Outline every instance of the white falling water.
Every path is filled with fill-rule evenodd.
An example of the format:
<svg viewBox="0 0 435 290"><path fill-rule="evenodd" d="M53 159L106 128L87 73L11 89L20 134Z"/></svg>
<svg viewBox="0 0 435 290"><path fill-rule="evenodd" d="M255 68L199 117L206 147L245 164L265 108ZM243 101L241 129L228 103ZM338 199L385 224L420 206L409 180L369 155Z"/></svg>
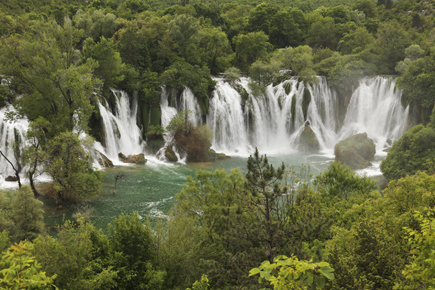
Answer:
<svg viewBox="0 0 435 290"><path fill-rule="evenodd" d="M395 90L395 80L382 77L368 78L360 80L359 86L352 95L345 118L342 130L340 131L338 141L359 133L367 133L368 137L374 140L377 153L380 153L386 145L388 138L393 142L399 139L407 129L407 124L409 108L404 109L400 102L401 94L401 90Z"/></svg>
<svg viewBox="0 0 435 290"><path fill-rule="evenodd" d="M19 119L12 122L6 120L6 114L8 110L12 112L16 110L11 106L7 106L0 109L0 149L3 153L14 164L15 168L18 168L18 163L15 157L13 147L13 143L17 142L20 149L24 147L25 136L29 126L29 122L25 119ZM14 187L18 186L16 182L5 182L4 179L8 176L14 176L15 173L10 164L0 155L0 187ZM19 176L24 177L23 170Z"/></svg>
<svg viewBox="0 0 435 290"><path fill-rule="evenodd" d="M213 148L231 155L237 152L252 152L251 147L258 147L262 152L277 153L298 148L300 135L308 121L319 142L321 151L330 152L338 141L358 133L366 132L374 141L378 152L385 148L388 138L392 141L398 140L407 129L408 109L403 109L400 103L400 91L394 89L395 81L384 77L368 78L362 79L359 86L352 95L342 127L338 133L337 96L328 86L325 78L319 76L317 84L307 86L295 79L288 80L276 86L269 85L264 96L255 97L250 94L244 107L238 92L221 79L216 79L217 83L216 89L210 102L210 107L207 122L214 134ZM307 115L304 120L302 104L305 87L311 94L311 101L307 109ZM242 78L239 83L249 92L249 78ZM287 83L291 85L290 91L287 95L284 88ZM296 108L292 111L292 98Z"/></svg>
<svg viewBox="0 0 435 290"><path fill-rule="evenodd" d="M296 79L286 81L274 87L269 85L264 96L255 97L250 94L243 109L241 98L238 92L221 79L216 79L217 83L216 89L210 102L210 107L207 122L214 134L213 149L230 154L236 152L252 152L252 147L257 147L263 152L287 152L298 148L299 137L304 128L307 120L316 135L322 149L330 148L336 139L336 114L335 109L336 99L335 95L328 86L324 78L319 77L317 84L306 86L312 96L312 101L308 108L306 121L304 117L302 106L305 85ZM239 83L249 93L249 79L243 77ZM291 85L290 93L285 92L285 85ZM293 97L295 108L292 116L292 103Z"/></svg>
<svg viewBox="0 0 435 290"><path fill-rule="evenodd" d="M169 99L169 93L164 87L162 90L160 107L161 109L161 117L162 127L166 129L173 117L180 111L189 111L188 120L193 126L198 126L202 125L201 110L197 100L190 88L186 88L182 93L179 101L174 97L174 101L175 107L170 106L168 99ZM186 155L178 149L173 141L173 136L169 133L164 134L165 143L164 147L159 150L156 155L159 160L165 160L166 158L164 154L166 150L167 146L171 145L180 163L185 163Z"/></svg>
<svg viewBox="0 0 435 290"><path fill-rule="evenodd" d="M118 153L122 152L123 154L128 155L142 153L144 150L144 142L142 139L141 131L136 122L137 108L137 100L135 96L131 105L128 95L122 91L112 90L116 101L115 115L105 106L100 103L98 103L105 134L105 141L106 145L104 149L100 144L96 144L96 149L105 153L108 158L116 162L118 161Z"/></svg>

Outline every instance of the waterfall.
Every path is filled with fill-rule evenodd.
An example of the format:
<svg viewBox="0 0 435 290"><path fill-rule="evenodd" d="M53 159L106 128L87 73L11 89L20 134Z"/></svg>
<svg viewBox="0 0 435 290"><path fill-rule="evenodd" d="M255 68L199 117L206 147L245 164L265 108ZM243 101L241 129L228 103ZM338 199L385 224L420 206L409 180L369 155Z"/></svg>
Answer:
<svg viewBox="0 0 435 290"><path fill-rule="evenodd" d="M336 139L336 96L328 86L325 78L319 76L317 84L311 85L306 85L295 78L286 81L274 87L270 84L266 89L265 95L259 96L254 96L250 93L244 105L239 93L222 79L216 79L217 85L210 103L209 113L207 117L207 123L211 128L214 135L213 148L231 154L235 152L252 152L252 147L257 147L263 152L287 152L298 148L299 137L308 121L320 144L322 149L330 148ZM310 92L312 100L307 109L307 115L305 119L302 106L305 89ZM250 92L248 85L250 79L242 78L239 83L246 91Z"/></svg>
<svg viewBox="0 0 435 290"><path fill-rule="evenodd" d="M178 102L175 96L172 98L174 107L169 105L169 92L167 92L166 88L163 88L160 100L161 116L162 127L166 129L172 119L177 113L179 111L189 111L188 120L189 123L195 126L199 126L202 125L201 110L199 104L190 88L186 87L183 91ZM166 160L165 153L167 146L172 145L175 154L180 162L185 162L186 157L184 153L179 150L175 145L173 141L173 137L170 133L165 133L164 136L165 144L163 148L161 148L157 154L157 158L160 160Z"/></svg>
<svg viewBox="0 0 435 290"><path fill-rule="evenodd" d="M15 112L15 109L9 105L0 109L0 149L3 153L13 163L16 168L18 168L18 163L15 157L13 144L16 143L17 147L21 150L24 146L25 139L27 131L29 126L29 122L25 119L18 119L14 121L6 121L6 115L7 111ZM11 175L14 177L15 173L10 164L0 155L0 187L5 188L3 187L11 186L16 187L16 183L10 183L4 182L4 178ZM24 177L23 170L20 176Z"/></svg>
<svg viewBox="0 0 435 290"><path fill-rule="evenodd" d="M118 153L122 152L126 155L142 153L144 150L144 143L140 128L136 125L137 109L137 98L135 95L131 105L128 95L124 91L112 90L116 101L115 114L112 114L107 104L105 105L98 103L99 108L105 135L105 148L100 144L96 144L96 149L104 153L113 161L118 161Z"/></svg>
<svg viewBox="0 0 435 290"><path fill-rule="evenodd" d="M382 151L386 145L399 139L407 129L407 123L409 111L409 107L403 108L400 101L401 97L401 91L395 89L395 80L389 78L379 77L374 78L365 78L359 81L359 85L352 95L343 124L342 130L340 131L338 141L359 133L366 132L369 138L373 139L376 145L376 150L378 153Z"/></svg>
<svg viewBox="0 0 435 290"><path fill-rule="evenodd" d="M305 84L293 78L275 86L269 85L264 95L258 96L249 95L244 105L240 95L236 90L222 79L216 78L217 85L210 102L209 113L207 117L207 123L211 128L214 134L213 145L214 149L230 154L237 152L252 152L252 147L258 147L262 152L277 153L298 149L299 138L306 125L309 124L319 143L321 151L331 152L337 142L354 134L365 132L373 139L379 152L389 143L399 139L406 130L408 115L408 109L403 109L400 103L401 92L395 89L395 81L385 77L367 78L360 80L358 87L352 95L341 130L338 131L338 103L336 94L328 85L325 77L318 77L318 82L314 84ZM303 110L304 93L308 90L311 97L305 116ZM249 93L249 78L241 78L238 84Z"/></svg>

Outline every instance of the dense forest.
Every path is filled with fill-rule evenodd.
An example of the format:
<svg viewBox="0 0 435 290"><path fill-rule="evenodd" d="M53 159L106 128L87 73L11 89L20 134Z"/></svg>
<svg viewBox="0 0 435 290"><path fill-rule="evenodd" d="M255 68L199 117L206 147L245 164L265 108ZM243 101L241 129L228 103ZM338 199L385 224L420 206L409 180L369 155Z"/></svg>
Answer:
<svg viewBox="0 0 435 290"><path fill-rule="evenodd" d="M431 0L304 0L237 1L153 0L21 0L0 2L0 107L13 107L6 116L10 119L27 118L30 123L23 150L16 143L8 144L14 154L1 154L15 170L19 185L18 191L0 190L0 289L239 289L433 289L435 285L435 259L433 251L435 240L435 152L435 2ZM187 122L189 112L181 112L174 117L167 128L162 128L160 102L163 87L178 97L187 86L193 91L204 119L209 107L210 95L216 86L215 75L224 78L243 94L248 93L235 82L242 76L249 76L251 94L262 95L268 85L296 77L305 83L316 83L320 74L337 93L340 105L344 107L361 78L366 76L385 75L397 78L397 89L402 90L402 105L410 107L410 124L415 125L393 144L380 168L390 183L380 192L376 181L356 174L347 166L334 162L320 175L313 177L306 170L282 165L276 169L258 150L248 158L245 173L238 169L210 172L200 169L194 178L188 177L167 219L143 219L137 213L122 215L114 219L107 233L95 228L86 209L74 215L75 220L60 226L56 235L49 234L44 224L42 205L34 179L43 173L51 177L58 208L67 199L79 200L102 194L102 172L93 168L89 149L94 140L105 143L98 101L105 100L112 109L115 101L111 89L116 88L138 96L137 123L149 144L157 144L165 132L171 132L188 153L188 161L210 160L211 133L208 126L194 127ZM19 173L24 167L31 186L21 185Z"/></svg>

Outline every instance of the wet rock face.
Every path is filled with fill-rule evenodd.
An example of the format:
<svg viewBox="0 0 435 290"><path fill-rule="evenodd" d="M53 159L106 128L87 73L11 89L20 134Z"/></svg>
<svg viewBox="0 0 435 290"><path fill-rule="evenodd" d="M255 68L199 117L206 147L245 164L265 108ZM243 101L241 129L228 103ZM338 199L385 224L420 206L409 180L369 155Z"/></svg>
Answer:
<svg viewBox="0 0 435 290"><path fill-rule="evenodd" d="M165 151L165 156L169 162L177 162L178 160L178 158L172 148L173 147L169 145L169 147L168 145Z"/></svg>
<svg viewBox="0 0 435 290"><path fill-rule="evenodd" d="M306 125L303 132L301 133L300 137L300 141L298 149L302 151L310 152L315 151L319 151L320 147L318 140L316 136L309 125Z"/></svg>
<svg viewBox="0 0 435 290"><path fill-rule="evenodd" d="M374 160L374 156L376 152L376 148L373 140L368 138L366 133L362 133L350 137L341 141L335 145L335 161L339 161L343 164L348 165L352 170L362 169L367 167L371 165L370 161Z"/></svg>
<svg viewBox="0 0 435 290"><path fill-rule="evenodd" d="M106 156L102 153L98 151L97 151L101 158L102 159L98 159L98 163L103 167L114 167L114 166L111 160Z"/></svg>
<svg viewBox="0 0 435 290"><path fill-rule="evenodd" d="M147 162L147 158L146 160L143 153L141 153L136 155L132 155L126 156L122 153L119 153L118 156L121 161L125 163L140 164L144 164Z"/></svg>

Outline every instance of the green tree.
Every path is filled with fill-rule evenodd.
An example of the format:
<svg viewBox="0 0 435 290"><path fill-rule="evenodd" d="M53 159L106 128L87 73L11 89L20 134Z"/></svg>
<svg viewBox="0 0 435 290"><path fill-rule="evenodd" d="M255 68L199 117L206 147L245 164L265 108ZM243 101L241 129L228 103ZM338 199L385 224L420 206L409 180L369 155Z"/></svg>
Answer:
<svg viewBox="0 0 435 290"><path fill-rule="evenodd" d="M275 48L282 48L290 46L294 47L302 44L304 36L302 31L299 27L298 23L296 23L290 12L285 10L281 10L276 13L272 19L270 23L270 40L271 44L273 44Z"/></svg>
<svg viewBox="0 0 435 290"><path fill-rule="evenodd" d="M15 195L11 202L11 213L14 223L14 228L13 232L15 240L32 240L36 238L40 234L41 234L44 228L43 217L44 212L42 208L43 204L42 202L34 198L33 194L31 190L28 186L23 186Z"/></svg>
<svg viewBox="0 0 435 290"><path fill-rule="evenodd" d="M43 165L47 174L53 179L54 187L57 192L57 200L58 208L62 208L62 200L66 198L72 198L76 199L97 194L101 192L101 174L93 169L90 158L82 146L88 143L81 141L74 133L66 132L59 135L48 142L46 154L43 161Z"/></svg>
<svg viewBox="0 0 435 290"><path fill-rule="evenodd" d="M74 28L70 20L66 19L63 28L55 23L51 25L39 22L35 22L30 31L26 33L22 39L11 37L5 39L1 48L0 66L3 74L11 78L11 85L17 87L16 93L22 94L21 98L14 103L20 115L27 117L31 122L42 116L52 124L52 130L46 136L50 138L62 131L69 130L86 131L89 117L92 111L90 100L93 96L94 86L99 83L94 79L92 72L96 65L92 60L79 65L79 53L75 48L83 32Z"/></svg>
<svg viewBox="0 0 435 290"><path fill-rule="evenodd" d="M375 17L375 6L373 2L374 1L366 0L357 0L352 6L352 10L355 10L362 11L366 17L371 18Z"/></svg>
<svg viewBox="0 0 435 290"><path fill-rule="evenodd" d="M397 62L405 58L405 48L409 46L409 40L407 32L402 28L400 24L395 21L392 21L388 23L383 23L378 30L377 36L377 40L375 43L375 48L376 52L380 55L380 61L378 64L378 71L381 73L394 73L394 68Z"/></svg>
<svg viewBox="0 0 435 290"><path fill-rule="evenodd" d="M115 46L119 52L122 59L124 63L129 64L133 66L141 73L142 73L151 68L151 59L149 53L145 36L143 34L131 27L126 28L117 32L119 39L115 44Z"/></svg>
<svg viewBox="0 0 435 290"><path fill-rule="evenodd" d="M354 54L363 51L366 47L374 42L374 37L363 27L359 27L354 31L350 33L343 36L339 42L338 46L339 50L345 54L349 54L353 53Z"/></svg>
<svg viewBox="0 0 435 290"><path fill-rule="evenodd" d="M114 14L110 13L105 14L104 10L97 10L92 13L91 20L92 18L92 24L90 28L90 32L94 41L98 42L103 35L107 39L111 38L117 29L118 23Z"/></svg>
<svg viewBox="0 0 435 290"><path fill-rule="evenodd" d="M337 46L338 42L336 27L335 23L333 18L329 17L324 17L326 18L321 17L318 21L314 22L310 27L307 38L307 43L310 47L317 48L329 48L335 50Z"/></svg>
<svg viewBox="0 0 435 290"><path fill-rule="evenodd" d="M416 174L417 171L424 171L429 172L433 171L434 166L433 161L435 157L434 145L435 139L435 131L431 126L425 127L422 125L417 125L412 128L403 135L399 140L394 143L387 156L381 163L380 167L385 177L391 180L405 177L405 175L411 175Z"/></svg>
<svg viewBox="0 0 435 290"><path fill-rule="evenodd" d="M253 32L246 34L240 34L234 37L232 41L235 47L235 52L236 54L235 61L239 68L246 72L249 68L252 63L258 60L263 60L267 59L268 54L272 49L272 45L268 42L269 38L263 31L258 32Z"/></svg>
<svg viewBox="0 0 435 290"><path fill-rule="evenodd" d="M40 117L30 124L28 129L26 138L29 144L23 148L22 153L22 157L23 163L28 165L28 169L26 174L29 179L30 186L35 196L39 195L34 183L34 179L37 175L41 173L41 164L43 156L44 148L47 140L46 139L45 132L49 132L51 127L49 122L42 117Z"/></svg>
<svg viewBox="0 0 435 290"><path fill-rule="evenodd" d="M116 281L118 289L161 289L166 273L155 268L156 260L151 231L145 224L141 222L137 213L133 213L129 215L121 215L109 225L110 236L109 234L110 256L110 263L118 273Z"/></svg>
<svg viewBox="0 0 435 290"><path fill-rule="evenodd" d="M313 184L319 192L327 198L348 199L353 195L358 194L366 194L366 195L372 191L377 189L377 182L368 177L360 177L353 171L349 167L338 162L333 162L328 167L326 171L316 177Z"/></svg>
<svg viewBox="0 0 435 290"><path fill-rule="evenodd" d="M411 108L415 108L418 112L417 119L424 124L429 123L430 111L431 113L435 101L433 93L434 88L433 81L435 78L435 51L431 51L430 55L416 60L412 62L410 62L402 76L397 81L397 85L402 91L402 105L411 105Z"/></svg>
<svg viewBox="0 0 435 290"><path fill-rule="evenodd" d="M209 68L210 68L211 74L215 75L221 72L226 68L229 67L228 55L232 52L230 44L226 34L222 30L219 26L218 28L205 28L201 30L201 40L200 45L201 49L206 56L206 61Z"/></svg>
<svg viewBox="0 0 435 290"><path fill-rule="evenodd" d="M184 14L178 16L169 23L168 34L176 43L179 55L187 62L191 64L199 64L200 61L198 53L198 46L200 39L200 32L199 34L200 27L196 19L191 16L185 15Z"/></svg>
<svg viewBox="0 0 435 290"><path fill-rule="evenodd" d="M115 49L112 41L107 39L103 35L99 42L95 43L91 38L86 39L84 43L83 52L83 60L92 59L98 63L98 67L94 68L94 74L102 80L103 80L103 92L108 92L109 89L115 87L118 83L124 79L123 73L125 69L125 65L123 64L119 53Z"/></svg>
<svg viewBox="0 0 435 290"><path fill-rule="evenodd" d="M263 31L268 36L270 32L270 24L272 19L277 12L277 8L269 4L265 3L261 3L251 10L248 17L248 23L247 27L249 31L254 32Z"/></svg>
<svg viewBox="0 0 435 290"><path fill-rule="evenodd" d="M90 222L86 222L85 218L79 216L76 224L69 221L59 227L59 231L56 238L47 234L39 236L34 242L34 253L43 270L49 275L56 275L55 284L61 289L119 289L115 281L118 276L118 272L111 267L105 267L95 252L99 249L93 245L93 237L97 235L94 227Z"/></svg>

